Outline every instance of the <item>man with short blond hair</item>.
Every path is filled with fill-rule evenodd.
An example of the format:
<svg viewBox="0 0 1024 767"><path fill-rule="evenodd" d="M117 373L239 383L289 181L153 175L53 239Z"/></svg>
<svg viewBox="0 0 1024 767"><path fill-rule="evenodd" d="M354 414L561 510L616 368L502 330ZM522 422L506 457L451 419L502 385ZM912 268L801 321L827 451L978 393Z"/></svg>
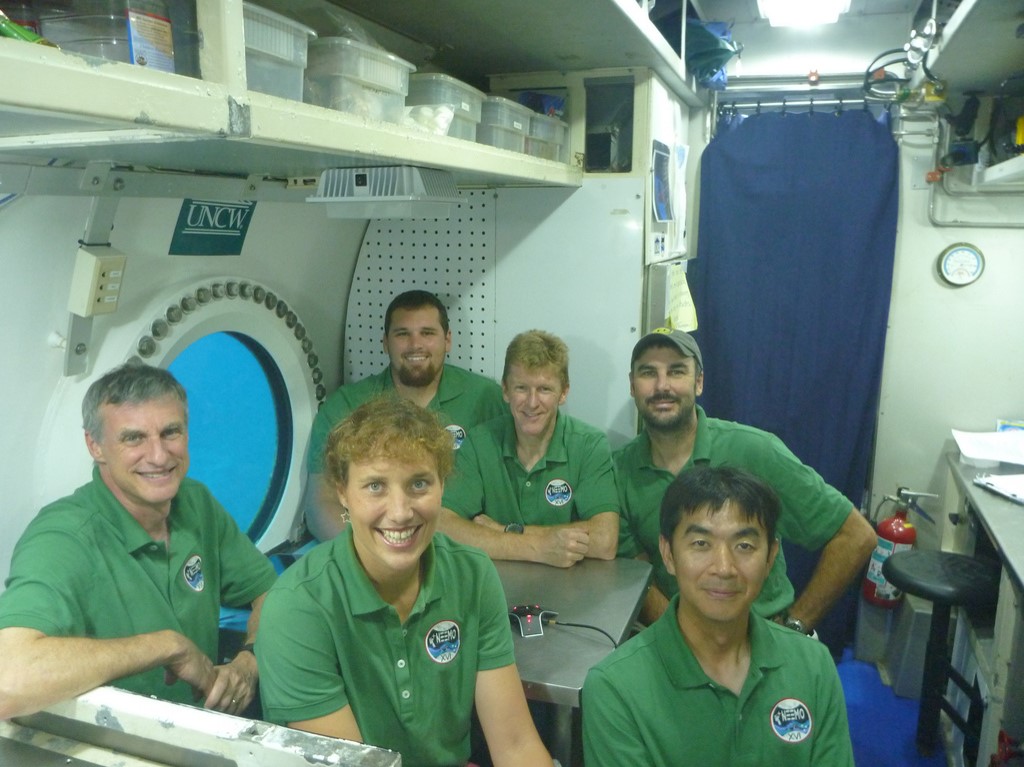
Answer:
<svg viewBox="0 0 1024 767"><path fill-rule="evenodd" d="M471 430L457 456L456 472L446 488L441 529L456 540L482 549L495 559L528 560L566 568L585 558L614 559L618 534L618 503L609 445L603 432L559 411L569 392L568 349L562 340L545 331L533 330L518 334L507 347L501 387L510 412Z"/></svg>

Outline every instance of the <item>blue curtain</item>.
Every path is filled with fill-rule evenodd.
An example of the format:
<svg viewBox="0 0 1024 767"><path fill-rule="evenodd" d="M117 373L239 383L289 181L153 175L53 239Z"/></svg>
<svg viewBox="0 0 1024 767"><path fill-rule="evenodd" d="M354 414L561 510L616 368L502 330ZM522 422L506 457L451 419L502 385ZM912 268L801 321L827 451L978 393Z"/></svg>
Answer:
<svg viewBox="0 0 1024 767"><path fill-rule="evenodd" d="M871 458L892 279L898 197L898 156L885 116L878 120L865 110L838 113L758 114L725 127L708 146L701 157L698 256L688 267L688 278L697 310L700 343L706 370L705 391L701 401L709 415L753 425L777 434L795 453L858 506L862 500ZM819 632L834 649L846 640L855 612L855 601L848 596ZM798 594L818 556L787 545L786 556Z"/></svg>

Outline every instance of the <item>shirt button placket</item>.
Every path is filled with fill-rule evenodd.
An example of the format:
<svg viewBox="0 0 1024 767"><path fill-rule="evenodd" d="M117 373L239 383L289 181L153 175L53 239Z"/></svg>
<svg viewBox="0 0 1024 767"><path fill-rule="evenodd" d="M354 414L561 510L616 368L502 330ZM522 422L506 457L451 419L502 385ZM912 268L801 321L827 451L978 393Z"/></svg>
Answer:
<svg viewBox="0 0 1024 767"><path fill-rule="evenodd" d="M411 716L413 712L411 703L413 686L411 672L410 674L409 649L407 643L402 643L406 645L404 648L404 657L400 657L395 661L396 671L396 681L404 716ZM403 635L407 631L403 629Z"/></svg>

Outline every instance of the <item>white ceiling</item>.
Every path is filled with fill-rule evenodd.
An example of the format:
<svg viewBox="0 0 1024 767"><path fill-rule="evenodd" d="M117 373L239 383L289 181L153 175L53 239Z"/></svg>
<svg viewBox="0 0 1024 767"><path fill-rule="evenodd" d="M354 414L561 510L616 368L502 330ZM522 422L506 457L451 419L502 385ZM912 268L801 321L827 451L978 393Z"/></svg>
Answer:
<svg viewBox="0 0 1024 767"><path fill-rule="evenodd" d="M702 19L708 20L729 21L739 23L751 23L760 19L756 0L689 0ZM851 0L849 16L877 15L882 14L905 14L915 12L923 0Z"/></svg>
<svg viewBox="0 0 1024 767"><path fill-rule="evenodd" d="M915 14L924 1L931 7L929 0L851 0L850 12L841 16L838 23L810 28L775 28L759 16L756 0L689 0L702 19L731 22L733 39L743 46L742 54L728 65L731 86L746 78L782 77L800 79L815 71L823 78L860 76L878 55L887 50L901 48L909 40Z"/></svg>

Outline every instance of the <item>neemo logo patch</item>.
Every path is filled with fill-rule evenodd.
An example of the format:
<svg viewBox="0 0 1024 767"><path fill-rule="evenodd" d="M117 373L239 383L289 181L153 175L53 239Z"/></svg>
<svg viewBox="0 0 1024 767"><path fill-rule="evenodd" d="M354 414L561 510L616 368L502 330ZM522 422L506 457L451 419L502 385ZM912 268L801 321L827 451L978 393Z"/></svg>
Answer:
<svg viewBox="0 0 1024 767"><path fill-rule="evenodd" d="M190 588L197 592L203 591L205 587L205 580L202 565L202 558L198 555L192 555L185 563L182 572L184 579Z"/></svg>
<svg viewBox="0 0 1024 767"><path fill-rule="evenodd" d="M787 698L776 703L771 712L770 723L774 734L783 741L794 743L800 743L810 736L813 725L811 714L806 704L799 700L791 698Z"/></svg>
<svg viewBox="0 0 1024 767"><path fill-rule="evenodd" d="M545 497L548 503L554 506L561 507L568 503L572 497L572 489L567 481L560 479L552 479L547 485L545 489Z"/></svg>
<svg viewBox="0 0 1024 767"><path fill-rule="evenodd" d="M428 654L433 661L444 664L448 663L455 659L460 649L461 642L460 627L453 621L445 620L438 622L432 626L425 636L425 647Z"/></svg>
<svg viewBox="0 0 1024 767"><path fill-rule="evenodd" d="M453 436L453 448L458 451L466 436L466 432L464 428L457 424L450 424L445 427L448 432Z"/></svg>
<svg viewBox="0 0 1024 767"><path fill-rule="evenodd" d="M169 249L169 255L239 255L241 251L256 202L252 201L229 202L187 199L183 201Z"/></svg>

